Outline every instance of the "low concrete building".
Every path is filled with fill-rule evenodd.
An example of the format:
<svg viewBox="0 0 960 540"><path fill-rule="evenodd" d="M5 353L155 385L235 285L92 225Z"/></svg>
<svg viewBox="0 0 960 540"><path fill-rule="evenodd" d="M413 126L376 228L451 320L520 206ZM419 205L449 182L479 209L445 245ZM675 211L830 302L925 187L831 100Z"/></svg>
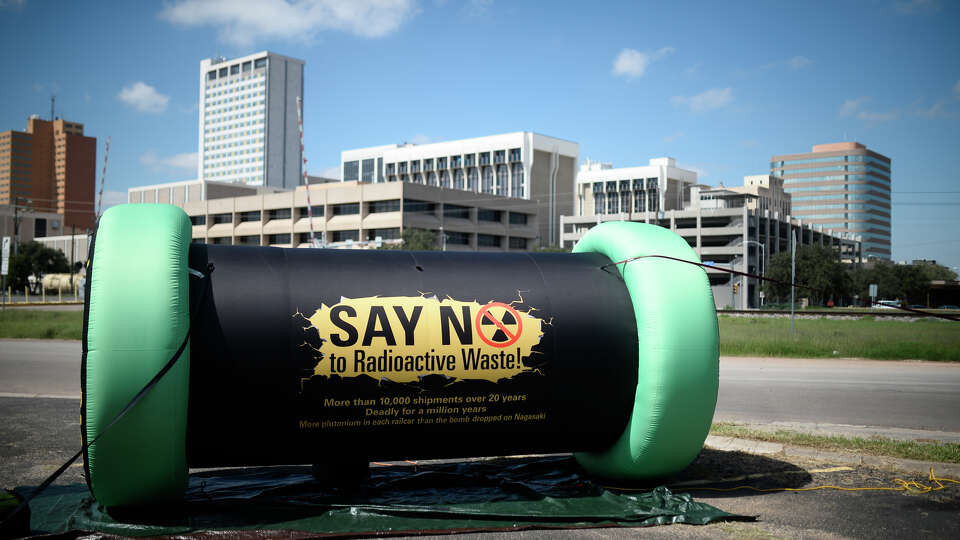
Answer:
<svg viewBox="0 0 960 540"><path fill-rule="evenodd" d="M689 185L690 199L684 209L670 209L665 211L617 212L561 217L561 238L564 246L570 247L595 225L603 221L624 220L644 222L668 228L684 238L705 263L709 261L717 267L762 276L771 257L775 253L789 250L791 234L796 233L798 245L813 244L833 246L838 250L838 257L849 262L860 262L862 257L860 240L856 238L848 238L782 213L782 203L765 191L752 192L753 185L747 189L717 188L699 185ZM763 302L760 280L709 268L707 272L717 308L749 309L761 306Z"/></svg>
<svg viewBox="0 0 960 540"><path fill-rule="evenodd" d="M305 185L292 190L213 185L205 181L205 191L194 182L130 189L130 200L136 202L158 202L174 204L183 208L193 221L193 241L217 244L258 245L284 247L311 247L311 212L313 231L318 245L330 248L361 248L401 242L402 231L408 227L437 232L438 246L450 250L471 250L492 251L525 250L535 248L539 232L536 201L532 201L403 182L373 184L353 181L311 184L309 194ZM254 193L237 196L214 196L222 188L253 189Z"/></svg>

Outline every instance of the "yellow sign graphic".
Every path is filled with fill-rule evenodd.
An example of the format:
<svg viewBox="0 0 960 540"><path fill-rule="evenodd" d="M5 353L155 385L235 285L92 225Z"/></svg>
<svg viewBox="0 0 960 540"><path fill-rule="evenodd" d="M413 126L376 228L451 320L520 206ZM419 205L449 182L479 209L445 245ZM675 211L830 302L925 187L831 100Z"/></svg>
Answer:
<svg viewBox="0 0 960 540"><path fill-rule="evenodd" d="M542 320L502 302L478 303L428 297L397 297L343 298L333 306L322 305L308 318L304 331L316 330L321 340L313 376L357 377L362 375L402 383L415 382L425 375L439 374L455 379L477 379L495 382L532 370L523 363L542 338Z"/></svg>

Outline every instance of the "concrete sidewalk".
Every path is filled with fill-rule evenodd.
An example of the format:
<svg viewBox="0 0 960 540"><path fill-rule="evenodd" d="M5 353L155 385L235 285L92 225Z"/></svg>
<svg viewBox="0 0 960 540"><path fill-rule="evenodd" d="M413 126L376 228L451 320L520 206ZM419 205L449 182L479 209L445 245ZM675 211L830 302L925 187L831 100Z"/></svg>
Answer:
<svg viewBox="0 0 960 540"><path fill-rule="evenodd" d="M757 455L778 456L826 461L854 466L866 466L920 475L928 475L932 468L936 476L943 478L960 479L960 464L922 461L882 456L862 455L852 452L826 451L808 447L796 446L778 443L709 435L705 443L705 447L723 451L737 451Z"/></svg>

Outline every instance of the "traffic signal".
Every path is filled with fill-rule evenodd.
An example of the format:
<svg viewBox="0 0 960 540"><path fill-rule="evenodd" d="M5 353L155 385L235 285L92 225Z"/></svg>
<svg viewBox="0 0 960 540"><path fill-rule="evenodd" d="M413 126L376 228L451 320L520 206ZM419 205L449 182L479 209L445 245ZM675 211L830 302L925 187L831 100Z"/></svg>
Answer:
<svg viewBox="0 0 960 540"><path fill-rule="evenodd" d="M739 284L734 284L733 287L733 292L734 294L738 294L739 290Z"/></svg>

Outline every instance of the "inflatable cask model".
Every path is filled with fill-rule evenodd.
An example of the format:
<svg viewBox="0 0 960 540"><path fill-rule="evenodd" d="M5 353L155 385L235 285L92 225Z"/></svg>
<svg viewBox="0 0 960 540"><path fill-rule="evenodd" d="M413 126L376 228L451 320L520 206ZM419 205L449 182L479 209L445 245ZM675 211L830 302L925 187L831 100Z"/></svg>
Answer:
<svg viewBox="0 0 960 540"><path fill-rule="evenodd" d="M297 249L191 244L191 222L179 208L167 205L124 205L109 209L100 221L92 249L84 318L82 431L86 441L95 438L138 391L174 356L190 330L189 343L176 363L141 401L85 453L85 465L92 494L106 507L126 506L179 497L186 488L188 467L354 462L361 460L422 459L573 451L587 471L613 479L664 476L682 469L700 452L715 409L718 375L718 329L712 294L705 271L697 266L662 258L643 258L615 266L609 263L643 255L660 255L700 262L683 238L661 227L625 222L604 223L591 230L570 253L499 253Z"/></svg>

